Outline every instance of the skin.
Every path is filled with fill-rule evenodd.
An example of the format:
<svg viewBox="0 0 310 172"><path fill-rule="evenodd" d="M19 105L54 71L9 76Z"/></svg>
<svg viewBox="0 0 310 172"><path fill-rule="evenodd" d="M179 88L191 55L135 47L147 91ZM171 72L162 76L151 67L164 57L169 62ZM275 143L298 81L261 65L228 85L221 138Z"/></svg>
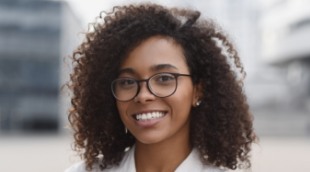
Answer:
<svg viewBox="0 0 310 172"><path fill-rule="evenodd" d="M191 78L186 76L182 76L178 78L178 88L174 94L165 98L159 98L150 93L145 82L140 83L141 88L139 93L133 100L126 102L117 101L117 105L121 119L130 132L136 139L136 150L135 154L136 166L137 171L151 172L154 171L174 171L190 153L191 149L189 142L189 128L190 110L199 99L199 95L197 87L193 85ZM159 36L153 36L143 42L137 47L130 52L127 58L123 62L120 69L120 77L131 77L137 79L146 79L157 73L164 72L169 72L185 74L189 74L189 70L185 60L182 48L170 38ZM165 116L158 119L150 125L140 125L133 117L134 114L145 112L152 112L157 111L165 112Z"/></svg>

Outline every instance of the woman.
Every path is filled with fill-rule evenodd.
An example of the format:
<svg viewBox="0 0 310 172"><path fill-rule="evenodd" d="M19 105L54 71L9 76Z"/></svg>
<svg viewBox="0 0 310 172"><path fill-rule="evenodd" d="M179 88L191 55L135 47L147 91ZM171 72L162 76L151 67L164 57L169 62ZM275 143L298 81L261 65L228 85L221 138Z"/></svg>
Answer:
<svg viewBox="0 0 310 172"><path fill-rule="evenodd" d="M112 12L106 14L102 21L94 24L94 30L86 35L87 39L77 50L73 55L75 66L69 85L73 93L72 108L69 115L69 120L74 131L75 145L76 150L80 152L84 161L69 168L66 172L103 171L124 171L128 172L163 171L175 171L180 172L195 171L223 171L229 169L246 168L250 167L249 153L251 149L251 144L256 140L252 124L252 117L242 89L243 85L242 80L245 74L237 53L231 44L212 21L201 19L199 12L185 9L170 9L154 4L140 4L120 7L114 7Z"/></svg>

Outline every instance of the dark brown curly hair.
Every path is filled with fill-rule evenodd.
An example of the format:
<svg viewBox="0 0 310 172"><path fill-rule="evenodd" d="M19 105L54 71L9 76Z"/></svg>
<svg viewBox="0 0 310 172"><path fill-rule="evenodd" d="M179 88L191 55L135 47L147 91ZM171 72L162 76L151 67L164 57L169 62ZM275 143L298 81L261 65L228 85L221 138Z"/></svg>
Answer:
<svg viewBox="0 0 310 172"><path fill-rule="evenodd" d="M92 24L93 28L86 35L86 39L73 54L74 68L70 81L68 85L72 92L73 96L71 100L72 107L69 113L69 121L74 131L75 149L79 151L82 157L86 162L87 169L91 170L94 163L99 163L102 169L118 164L122 160L126 148L133 146L135 139L132 135L124 133L124 127L117 110L116 101L111 92L110 83L117 77L120 64L127 54L145 40L153 36L160 35L172 39L182 47L194 84L201 84L203 96L201 106L191 109L190 138L190 144L200 152L201 161L205 164L212 164L219 167L234 169L241 167L250 168L250 155L251 145L256 139L252 123L253 119L243 91L243 80L245 73L237 52L218 26L210 20L200 18L200 12L187 9L169 8L154 4L136 4L138 5L120 6L114 7L111 13L102 13L97 21Z"/></svg>

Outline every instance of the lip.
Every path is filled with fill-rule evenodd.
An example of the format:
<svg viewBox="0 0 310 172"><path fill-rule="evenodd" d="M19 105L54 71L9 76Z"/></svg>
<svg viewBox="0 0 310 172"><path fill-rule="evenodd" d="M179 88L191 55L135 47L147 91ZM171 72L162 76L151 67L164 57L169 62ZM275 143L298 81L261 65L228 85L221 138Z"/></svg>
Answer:
<svg viewBox="0 0 310 172"><path fill-rule="evenodd" d="M132 114L132 118L134 119L136 125L143 128L147 128L155 126L155 125L161 121L167 116L168 112L169 111L161 110L149 110L147 111L142 111ZM163 116L159 118L150 119L146 120L137 120L136 117L137 114L151 113L153 112L160 112L164 113L164 116Z"/></svg>

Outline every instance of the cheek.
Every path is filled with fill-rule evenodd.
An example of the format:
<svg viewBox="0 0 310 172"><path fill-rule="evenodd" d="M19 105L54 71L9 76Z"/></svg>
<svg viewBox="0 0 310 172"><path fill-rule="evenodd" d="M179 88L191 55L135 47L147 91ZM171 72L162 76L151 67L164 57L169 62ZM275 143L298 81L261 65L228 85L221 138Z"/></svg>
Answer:
<svg viewBox="0 0 310 172"><path fill-rule="evenodd" d="M189 112L192 106L193 92L193 90L191 86L188 86L190 87L180 89L171 97L170 102L173 107L174 111L177 112L182 112L183 110L183 113L188 112Z"/></svg>
<svg viewBox="0 0 310 172"><path fill-rule="evenodd" d="M189 83L187 85L186 83L183 87L179 87L181 88L177 90L178 92L179 93L175 95L177 95L179 99L181 99L182 102L191 104L192 100L194 96L194 94L193 85Z"/></svg>
<svg viewBox="0 0 310 172"><path fill-rule="evenodd" d="M123 118L126 114L127 108L128 107L127 103L119 102L117 102L117 108L120 116L123 120Z"/></svg>

